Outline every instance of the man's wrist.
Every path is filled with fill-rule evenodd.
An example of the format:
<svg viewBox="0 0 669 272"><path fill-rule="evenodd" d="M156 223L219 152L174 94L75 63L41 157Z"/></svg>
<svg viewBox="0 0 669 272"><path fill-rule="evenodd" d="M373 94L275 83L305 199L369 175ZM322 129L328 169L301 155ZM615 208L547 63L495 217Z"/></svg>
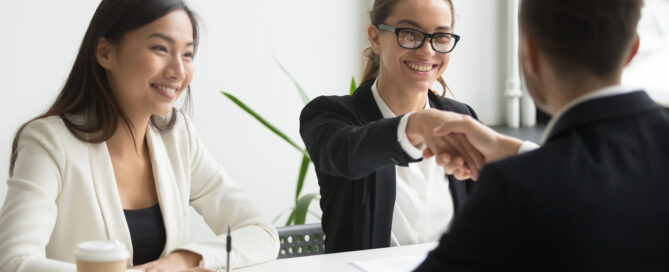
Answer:
<svg viewBox="0 0 669 272"><path fill-rule="evenodd" d="M506 158L514 155L518 153L518 151L522 145L522 140L502 134L498 134L497 137L498 146L499 146L495 155L492 159L492 161Z"/></svg>

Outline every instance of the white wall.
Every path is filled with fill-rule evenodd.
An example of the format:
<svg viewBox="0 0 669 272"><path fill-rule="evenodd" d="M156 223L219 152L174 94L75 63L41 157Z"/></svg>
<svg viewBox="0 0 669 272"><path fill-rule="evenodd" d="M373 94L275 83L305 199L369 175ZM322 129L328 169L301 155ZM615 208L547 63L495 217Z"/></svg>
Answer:
<svg viewBox="0 0 669 272"><path fill-rule="evenodd" d="M301 84L312 98L324 94L346 94L351 76L361 78L361 50L367 46L366 32L369 1L351 0L335 1L315 0L207 1L190 1L191 6L202 18L201 46L195 61L196 73L192 84L194 103L193 119L201 138L214 156L257 203L269 221L291 204L301 155L222 96L219 91L224 90L233 93L299 143L298 118L302 103L293 85L272 61L273 53ZM81 40L98 2L87 0L52 1L42 0L4 1L0 14L0 117L0 179L6 180L11 141L18 126L46 109L57 94L71 66ZM456 16L456 32L463 37L455 51L445 77L458 99L472 105L486 123L499 123L504 120L501 96L504 88L504 1L476 0L455 0ZM191 238L198 241L211 235L201 221L194 217ZM316 192L318 188L314 173L310 172L303 192ZM5 200L6 182L0 182L0 200Z"/></svg>

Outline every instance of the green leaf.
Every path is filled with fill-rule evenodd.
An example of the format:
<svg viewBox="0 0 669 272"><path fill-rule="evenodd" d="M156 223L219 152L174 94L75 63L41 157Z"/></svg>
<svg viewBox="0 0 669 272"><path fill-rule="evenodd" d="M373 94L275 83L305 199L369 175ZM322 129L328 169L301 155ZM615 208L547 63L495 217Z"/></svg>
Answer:
<svg viewBox="0 0 669 272"><path fill-rule="evenodd" d="M309 165L311 161L308 156L303 156L300 168L298 175L296 191L295 198L296 203L301 192L307 172Z"/></svg>
<svg viewBox="0 0 669 272"><path fill-rule="evenodd" d="M353 76L351 80L350 91L351 96L355 91L357 87L355 80L355 79Z"/></svg>
<svg viewBox="0 0 669 272"><path fill-rule="evenodd" d="M276 64L277 64L284 74L288 76L289 78L293 83L298 91L299 94L305 105L310 101L310 98L309 98L304 90L291 74L285 68L279 61L275 56L272 56Z"/></svg>
<svg viewBox="0 0 669 272"><path fill-rule="evenodd" d="M282 132L272 125L259 115L234 96L232 94L222 91L220 92L224 95L234 103L245 111L253 117L270 130L283 139L292 146L296 148L298 151L302 152L304 156L309 156L306 150L302 148L289 138Z"/></svg>
<svg viewBox="0 0 669 272"><path fill-rule="evenodd" d="M294 224L295 211L297 210L293 209L291 212L291 213L287 221L286 222L285 226L289 226L293 224Z"/></svg>
<svg viewBox="0 0 669 272"><path fill-rule="evenodd" d="M295 215L294 222L296 225L300 225L305 223L308 210L309 206L312 201L318 197L318 193L310 193L312 194L307 194L303 196L297 201L296 206L294 212Z"/></svg>

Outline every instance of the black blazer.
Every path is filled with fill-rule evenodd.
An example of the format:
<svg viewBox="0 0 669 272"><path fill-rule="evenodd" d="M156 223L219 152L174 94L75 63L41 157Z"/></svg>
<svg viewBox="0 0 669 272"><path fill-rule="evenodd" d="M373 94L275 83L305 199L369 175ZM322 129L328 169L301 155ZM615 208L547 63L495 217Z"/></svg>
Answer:
<svg viewBox="0 0 669 272"><path fill-rule="evenodd" d="M480 270L551 271L669 271L669 116L642 91L626 94L601 98L579 104L565 113L552 129L545 145L537 150L490 164L483 169L476 187L467 204L453 219L451 227L441 239L439 246L416 271L476 271Z"/></svg>
<svg viewBox="0 0 669 272"><path fill-rule="evenodd" d="M406 154L398 143L397 130L401 116L394 118L384 119L374 100L371 89L374 79L361 84L352 96L321 96L310 102L302 111L300 118L300 133L314 164L320 187L323 230L327 236L325 243L325 249L328 253L384 247L390 246L392 217L396 193L396 183L395 165L405 166L415 161ZM429 101L432 108L457 112L477 117L474 111L468 106L450 99L440 98L429 91ZM458 181L450 176L450 188L456 210L466 200L472 181Z"/></svg>

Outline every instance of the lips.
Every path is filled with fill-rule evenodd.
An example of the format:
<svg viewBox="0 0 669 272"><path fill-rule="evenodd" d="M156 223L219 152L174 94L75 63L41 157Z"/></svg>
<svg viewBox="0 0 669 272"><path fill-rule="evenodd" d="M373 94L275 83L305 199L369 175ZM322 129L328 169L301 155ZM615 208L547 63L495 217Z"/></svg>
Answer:
<svg viewBox="0 0 669 272"><path fill-rule="evenodd" d="M415 62L405 61L404 63L412 70L419 72L427 72L431 70L436 68L439 65L435 64L425 63Z"/></svg>
<svg viewBox="0 0 669 272"><path fill-rule="evenodd" d="M169 99L174 99L179 89L179 87L174 85L168 84L151 83L151 87L155 88L161 94L165 97Z"/></svg>
<svg viewBox="0 0 669 272"><path fill-rule="evenodd" d="M157 84L151 84L151 86L169 94L176 94L177 90L177 88L169 86Z"/></svg>

